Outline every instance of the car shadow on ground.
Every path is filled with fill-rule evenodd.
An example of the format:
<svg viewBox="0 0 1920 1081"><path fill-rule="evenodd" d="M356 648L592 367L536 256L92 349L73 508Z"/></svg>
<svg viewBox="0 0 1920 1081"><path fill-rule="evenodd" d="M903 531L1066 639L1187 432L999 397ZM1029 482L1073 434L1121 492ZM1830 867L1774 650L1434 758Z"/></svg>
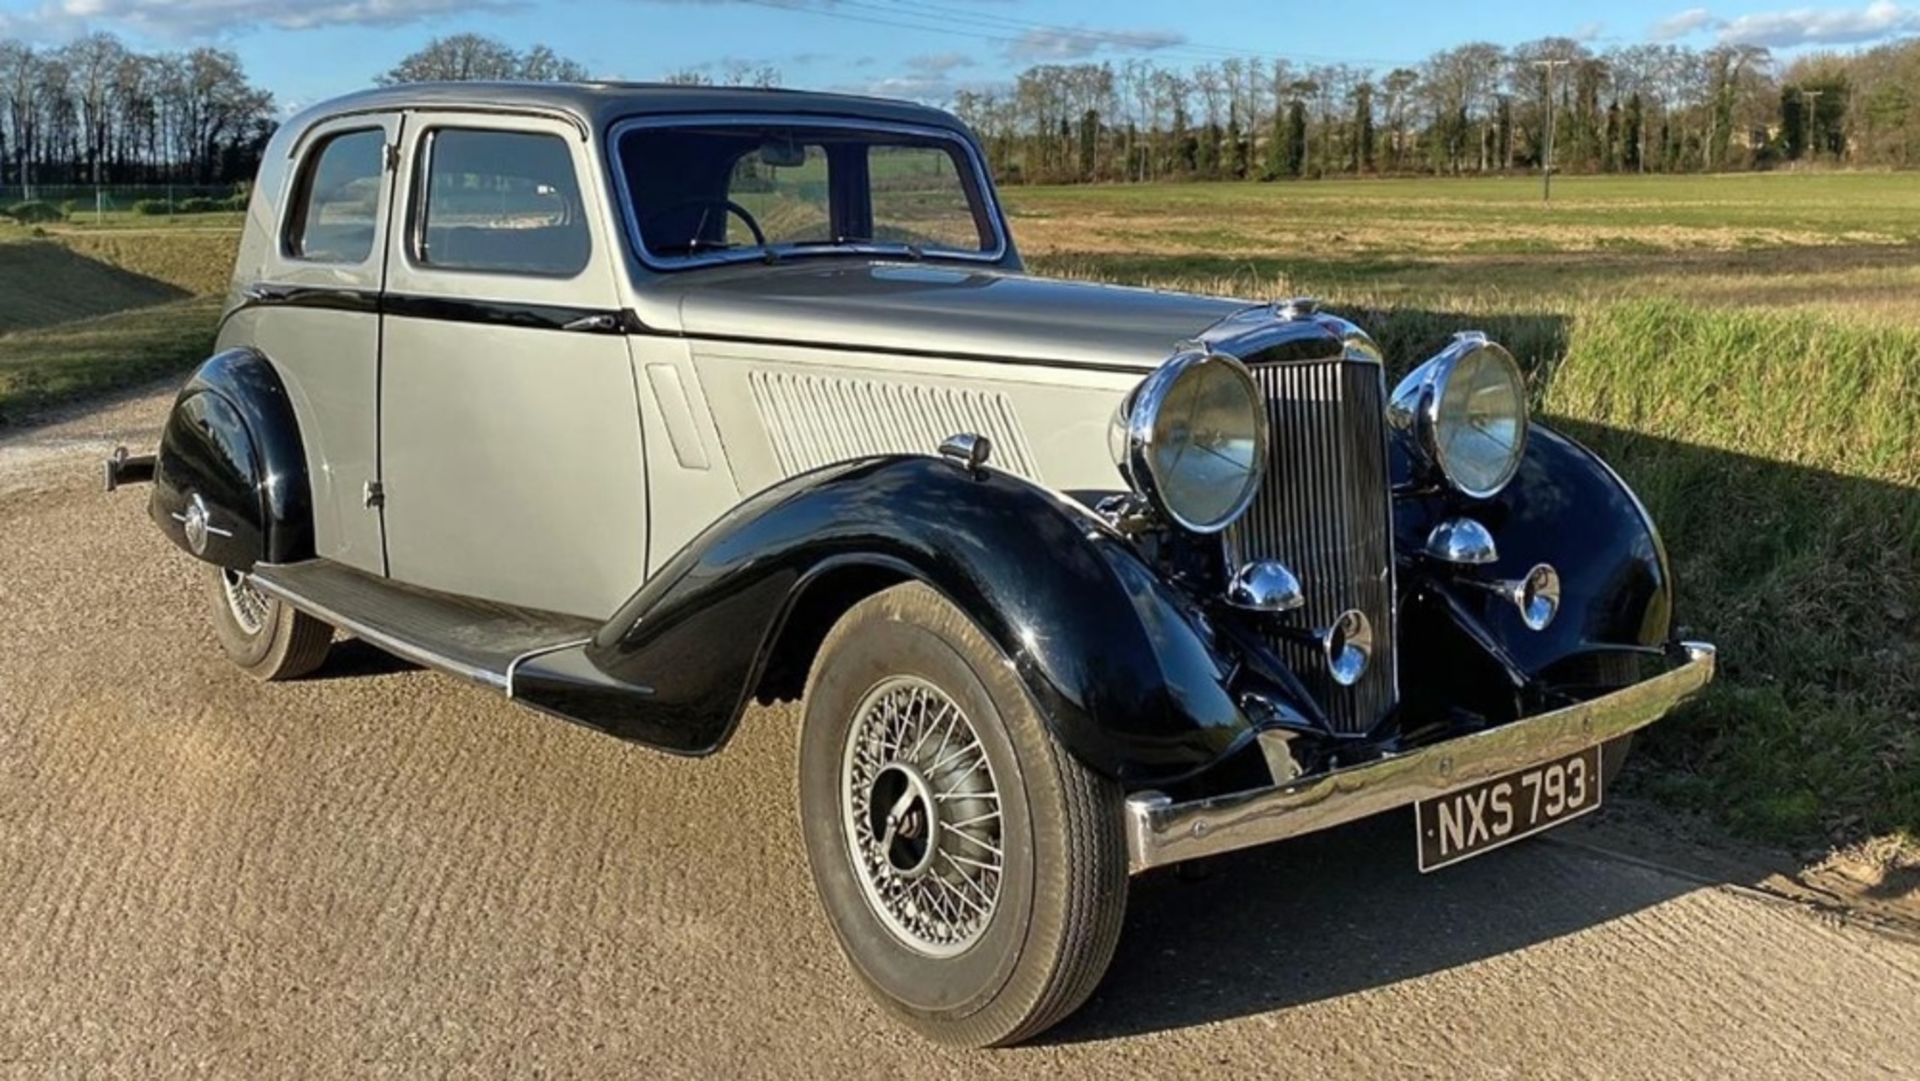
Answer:
<svg viewBox="0 0 1920 1081"><path fill-rule="evenodd" d="M305 678L311 681L324 681L375 676L421 670L421 666L382 650L362 640L343 636L337 637L327 656L325 664Z"/></svg>
<svg viewBox="0 0 1920 1081"><path fill-rule="evenodd" d="M1698 888L1699 883L1637 867L1617 867L1602 875L1602 857L1541 838L1521 843L1427 876L1416 871L1411 811L1399 811L1280 845L1215 857L1194 870L1166 869L1133 880L1126 927L1110 971L1089 1004L1042 1039L1046 1043L1077 1043L1175 1029L1289 1008L1435 973L1593 927Z"/></svg>

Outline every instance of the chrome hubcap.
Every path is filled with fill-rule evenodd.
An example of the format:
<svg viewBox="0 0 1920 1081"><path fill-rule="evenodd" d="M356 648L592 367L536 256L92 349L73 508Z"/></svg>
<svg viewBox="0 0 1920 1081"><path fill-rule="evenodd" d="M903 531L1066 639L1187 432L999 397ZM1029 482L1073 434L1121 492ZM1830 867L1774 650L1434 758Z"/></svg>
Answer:
<svg viewBox="0 0 1920 1081"><path fill-rule="evenodd" d="M253 585L246 575L230 570L221 571L224 592L231 614L241 629L250 636L257 635L265 628L270 612L271 601Z"/></svg>
<svg viewBox="0 0 1920 1081"><path fill-rule="evenodd" d="M842 810L853 866L869 905L898 940L915 951L934 957L954 956L970 947L990 922L1002 886L1003 850L999 797L984 747L963 711L940 688L915 676L888 678L869 691L856 710L843 755Z"/></svg>

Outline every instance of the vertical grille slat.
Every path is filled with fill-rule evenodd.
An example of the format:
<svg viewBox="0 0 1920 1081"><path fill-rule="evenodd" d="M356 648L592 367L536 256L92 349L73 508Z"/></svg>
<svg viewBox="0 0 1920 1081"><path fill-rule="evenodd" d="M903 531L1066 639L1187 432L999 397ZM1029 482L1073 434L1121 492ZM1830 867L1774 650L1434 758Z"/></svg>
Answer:
<svg viewBox="0 0 1920 1081"><path fill-rule="evenodd" d="M1296 571L1308 602L1300 619L1305 626L1324 627L1349 607L1363 611L1375 628L1375 651L1365 674L1353 687L1340 687L1329 677L1325 660L1318 647L1276 636L1271 641L1319 701L1337 730L1356 734L1371 730L1397 703L1390 508L1384 425L1385 376L1379 364L1345 359L1256 365L1251 370L1266 399L1272 440L1265 482L1247 514L1228 532L1229 551L1237 560L1276 559Z"/></svg>

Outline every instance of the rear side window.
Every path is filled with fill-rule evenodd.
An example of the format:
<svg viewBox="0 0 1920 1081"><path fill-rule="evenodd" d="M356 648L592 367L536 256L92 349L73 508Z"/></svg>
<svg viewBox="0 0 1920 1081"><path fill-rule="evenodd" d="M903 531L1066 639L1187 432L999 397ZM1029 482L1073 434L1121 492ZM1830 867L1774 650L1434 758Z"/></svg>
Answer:
<svg viewBox="0 0 1920 1081"><path fill-rule="evenodd" d="M300 182L287 237L288 254L297 259L321 263L360 264L373 252L384 161L385 133L379 128L330 135L309 155L306 170Z"/></svg>
<svg viewBox="0 0 1920 1081"><path fill-rule="evenodd" d="M569 277L585 268L591 249L571 153L564 138L546 134L443 129L431 133L427 146L420 231L416 234L415 258L425 266L442 269Z"/></svg>

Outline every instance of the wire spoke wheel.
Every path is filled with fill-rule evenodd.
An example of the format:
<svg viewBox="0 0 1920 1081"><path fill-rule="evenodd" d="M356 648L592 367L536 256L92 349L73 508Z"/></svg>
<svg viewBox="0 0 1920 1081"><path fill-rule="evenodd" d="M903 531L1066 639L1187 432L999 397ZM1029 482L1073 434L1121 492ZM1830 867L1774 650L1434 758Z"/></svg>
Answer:
<svg viewBox="0 0 1920 1081"><path fill-rule="evenodd" d="M985 748L964 711L939 687L919 677L896 675L874 686L859 704L844 747L841 800L853 866L867 900L881 920L905 946L930 957L951 957L967 950L989 924L999 899L1004 871L1000 799Z"/></svg>
<svg viewBox="0 0 1920 1081"><path fill-rule="evenodd" d="M236 624L249 636L259 635L268 624L271 613L271 603L268 597L254 586L245 574L224 568L221 572L221 581L229 609Z"/></svg>

